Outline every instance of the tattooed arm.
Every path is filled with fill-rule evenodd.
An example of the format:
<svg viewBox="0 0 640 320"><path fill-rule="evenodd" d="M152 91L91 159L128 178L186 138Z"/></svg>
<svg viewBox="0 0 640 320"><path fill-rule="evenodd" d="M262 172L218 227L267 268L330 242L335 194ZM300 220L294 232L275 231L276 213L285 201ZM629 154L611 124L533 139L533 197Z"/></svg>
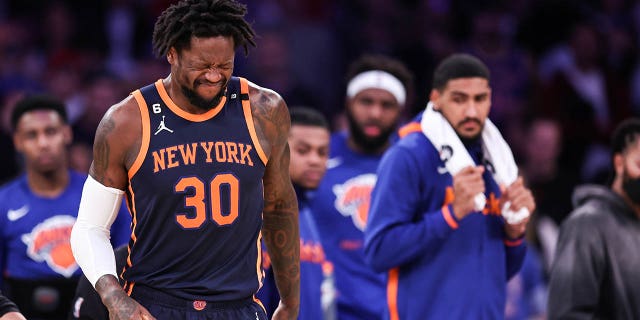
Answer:
<svg viewBox="0 0 640 320"><path fill-rule="evenodd" d="M299 264L299 232L297 199L289 175L289 154L288 137L290 126L290 120L288 111L285 101L276 93L266 89L258 88L252 85L250 93L254 120L260 137L262 146L269 146L268 150L270 154L263 180L264 188L263 235L271 260L277 287L281 298L280 305L273 315L273 319L297 319L299 306L300 275Z"/></svg>
<svg viewBox="0 0 640 320"><path fill-rule="evenodd" d="M140 112L134 99L130 96L122 102L111 107L100 122L96 132L93 154L94 159L89 172L90 176L84 188L77 221L72 232L72 246L77 261L89 279L93 279L96 290L109 311L110 319L155 319L147 310L127 295L120 285L115 275L115 260L112 247L108 240L108 234L102 230L108 230L118 210L123 192L126 188L128 183L127 169L131 166L140 147L142 133ZM108 209L116 206L115 211ZM105 199L109 199L110 203L105 203Z"/></svg>

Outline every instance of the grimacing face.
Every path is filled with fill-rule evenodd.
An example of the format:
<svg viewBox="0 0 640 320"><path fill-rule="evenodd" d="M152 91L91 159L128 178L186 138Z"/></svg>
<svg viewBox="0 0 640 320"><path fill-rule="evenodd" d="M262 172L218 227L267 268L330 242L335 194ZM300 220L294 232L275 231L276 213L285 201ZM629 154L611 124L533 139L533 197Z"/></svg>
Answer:
<svg viewBox="0 0 640 320"><path fill-rule="evenodd" d="M490 110L491 104L491 90L487 79L479 77L463 78L453 79L448 82L444 89L440 90L434 89L431 93L431 101L433 102L435 110L440 111L454 129L460 138L467 140L477 139L481 133Z"/></svg>
<svg viewBox="0 0 640 320"><path fill-rule="evenodd" d="M175 81L179 84L182 93L191 105L201 110L206 111L216 107L225 93L227 85L233 71L235 55L234 41L232 37L217 36L205 38L192 37L190 47L183 49L179 54L173 46L167 55L167 59L171 65L171 71Z"/></svg>
<svg viewBox="0 0 640 320"><path fill-rule="evenodd" d="M16 150L23 155L26 163L27 169L45 174L56 170L66 165L66 147L71 143L72 135L70 127L64 123L58 112L51 110L35 110L24 113L20 118L13 135L13 139Z"/></svg>
<svg viewBox="0 0 640 320"><path fill-rule="evenodd" d="M329 148L330 134L327 129L319 126L292 124L290 131L288 141L290 149L290 162L289 171L291 179L293 183L306 189L313 189L317 188L326 171L326 165L329 155Z"/></svg>
<svg viewBox="0 0 640 320"><path fill-rule="evenodd" d="M390 92L382 89L365 89L357 94L347 102L347 118L351 135L355 143L361 147L364 151L375 151L387 144L391 135L394 131L400 118L402 107Z"/></svg>

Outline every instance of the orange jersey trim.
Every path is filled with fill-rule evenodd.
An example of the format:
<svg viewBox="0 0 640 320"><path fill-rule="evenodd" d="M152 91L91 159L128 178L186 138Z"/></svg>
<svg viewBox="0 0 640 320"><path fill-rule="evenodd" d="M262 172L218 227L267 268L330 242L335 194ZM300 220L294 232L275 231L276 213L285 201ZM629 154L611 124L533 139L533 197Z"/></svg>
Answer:
<svg viewBox="0 0 640 320"><path fill-rule="evenodd" d="M398 294L398 286L399 270L397 267L392 269L388 271L387 294L387 301L389 309L390 320L399 320L399 316L397 304Z"/></svg>
<svg viewBox="0 0 640 320"><path fill-rule="evenodd" d="M442 213L445 220L448 225L453 229L457 229L459 226L455 219L453 218L452 214L449 209L448 205L446 205L442 207Z"/></svg>
<svg viewBox="0 0 640 320"><path fill-rule="evenodd" d="M398 130L398 134L400 138L402 138L414 132L420 132L422 131L421 126L421 124L417 122L411 122L403 126Z"/></svg>
<svg viewBox="0 0 640 320"><path fill-rule="evenodd" d="M506 246L511 247L519 246L523 241L523 239L519 239L515 240L504 239L503 241Z"/></svg>
<svg viewBox="0 0 640 320"><path fill-rule="evenodd" d="M193 114L186 111L177 106L169 96L167 92L161 78L155 84L157 90L159 94L162 99L172 112L181 117L187 120L195 122L202 122L212 118L219 113L222 109L226 102L226 96L223 96L217 106L206 112L202 114Z"/></svg>
<svg viewBox="0 0 640 320"><path fill-rule="evenodd" d="M135 90L132 94L137 102L139 109L141 117L142 131L142 137L141 142L140 149L136 158L134 162L128 171L128 178L131 179L137 172L141 166L148 151L150 140L150 118L147 105L144 99L140 90Z"/></svg>
<svg viewBox="0 0 640 320"><path fill-rule="evenodd" d="M255 301L265 312L266 313L267 313L266 309L261 301L254 295L253 296L254 303Z"/></svg>
<svg viewBox="0 0 640 320"><path fill-rule="evenodd" d="M146 102L143 97L140 90L136 90L132 94L137 101L141 116L142 134L140 149L136 158L128 173L129 183L128 188L130 196L125 199L132 219L131 233L130 238L133 242L128 247L128 252L126 260L126 264L121 274L125 273L126 268L132 266L131 257L131 246L136 243L137 238L135 234L137 223L137 215L135 203L135 195L131 186L131 180L140 168L148 151L150 140L150 119Z"/></svg>
<svg viewBox="0 0 640 320"><path fill-rule="evenodd" d="M257 256L256 267L257 273L257 277L259 284L259 288L261 288L263 283L264 274L262 268L262 248L261 243L262 235L260 231L257 240L257 252L258 252Z"/></svg>
<svg viewBox="0 0 640 320"><path fill-rule="evenodd" d="M130 296L132 292L133 288L135 284L134 282L129 282L125 284L124 289L126 292L128 296Z"/></svg>
<svg viewBox="0 0 640 320"><path fill-rule="evenodd" d="M137 238L135 235L137 224L137 212L135 209L135 195L131 186L131 182L129 179L129 184L128 188L131 196L131 202L129 210L132 216L131 236L131 240L134 241L128 247L128 253L126 261L126 266L130 267L132 266L131 257L131 246L135 245L136 240L137 242Z"/></svg>
<svg viewBox="0 0 640 320"><path fill-rule="evenodd" d="M252 141L258 154L264 165L267 165L268 159L261 145L256 132L254 124L251 110L250 101L243 99L242 101L243 111L245 116L245 120L247 124ZM248 82L245 78L240 78L241 93L249 95Z"/></svg>

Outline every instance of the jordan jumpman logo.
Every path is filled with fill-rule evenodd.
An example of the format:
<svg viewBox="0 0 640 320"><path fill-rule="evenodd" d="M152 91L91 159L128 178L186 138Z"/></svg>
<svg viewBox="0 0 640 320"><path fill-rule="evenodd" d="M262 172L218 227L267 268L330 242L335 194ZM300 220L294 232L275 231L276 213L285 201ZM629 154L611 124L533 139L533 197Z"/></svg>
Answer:
<svg viewBox="0 0 640 320"><path fill-rule="evenodd" d="M157 130L154 135L156 135L163 130L170 131L168 132L173 133L173 130L172 130L167 127L166 127L164 119L166 119L165 118L164 114L160 123Z"/></svg>

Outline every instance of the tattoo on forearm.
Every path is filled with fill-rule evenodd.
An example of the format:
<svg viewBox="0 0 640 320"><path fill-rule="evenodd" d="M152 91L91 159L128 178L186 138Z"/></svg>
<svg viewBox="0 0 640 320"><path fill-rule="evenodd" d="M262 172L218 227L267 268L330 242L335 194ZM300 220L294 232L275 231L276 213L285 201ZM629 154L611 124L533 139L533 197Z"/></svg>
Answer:
<svg viewBox="0 0 640 320"><path fill-rule="evenodd" d="M110 319L129 319L133 315L139 313L140 305L126 294L121 288L117 280L110 276L102 276L96 284L96 290L100 295L110 314Z"/></svg>
<svg viewBox="0 0 640 320"><path fill-rule="evenodd" d="M280 293L283 299L293 299L296 304L299 300L299 279L300 275L299 264L299 235L297 213L297 204L295 198L291 201L279 201L266 206L274 209L270 210L265 209L264 216L263 236L267 243L274 269L274 273Z"/></svg>
<svg viewBox="0 0 640 320"><path fill-rule="evenodd" d="M133 315L134 315L136 311L139 307L130 297L123 293L123 294L116 297L111 301L113 301L108 309L110 314L114 316L114 319L128 319Z"/></svg>

